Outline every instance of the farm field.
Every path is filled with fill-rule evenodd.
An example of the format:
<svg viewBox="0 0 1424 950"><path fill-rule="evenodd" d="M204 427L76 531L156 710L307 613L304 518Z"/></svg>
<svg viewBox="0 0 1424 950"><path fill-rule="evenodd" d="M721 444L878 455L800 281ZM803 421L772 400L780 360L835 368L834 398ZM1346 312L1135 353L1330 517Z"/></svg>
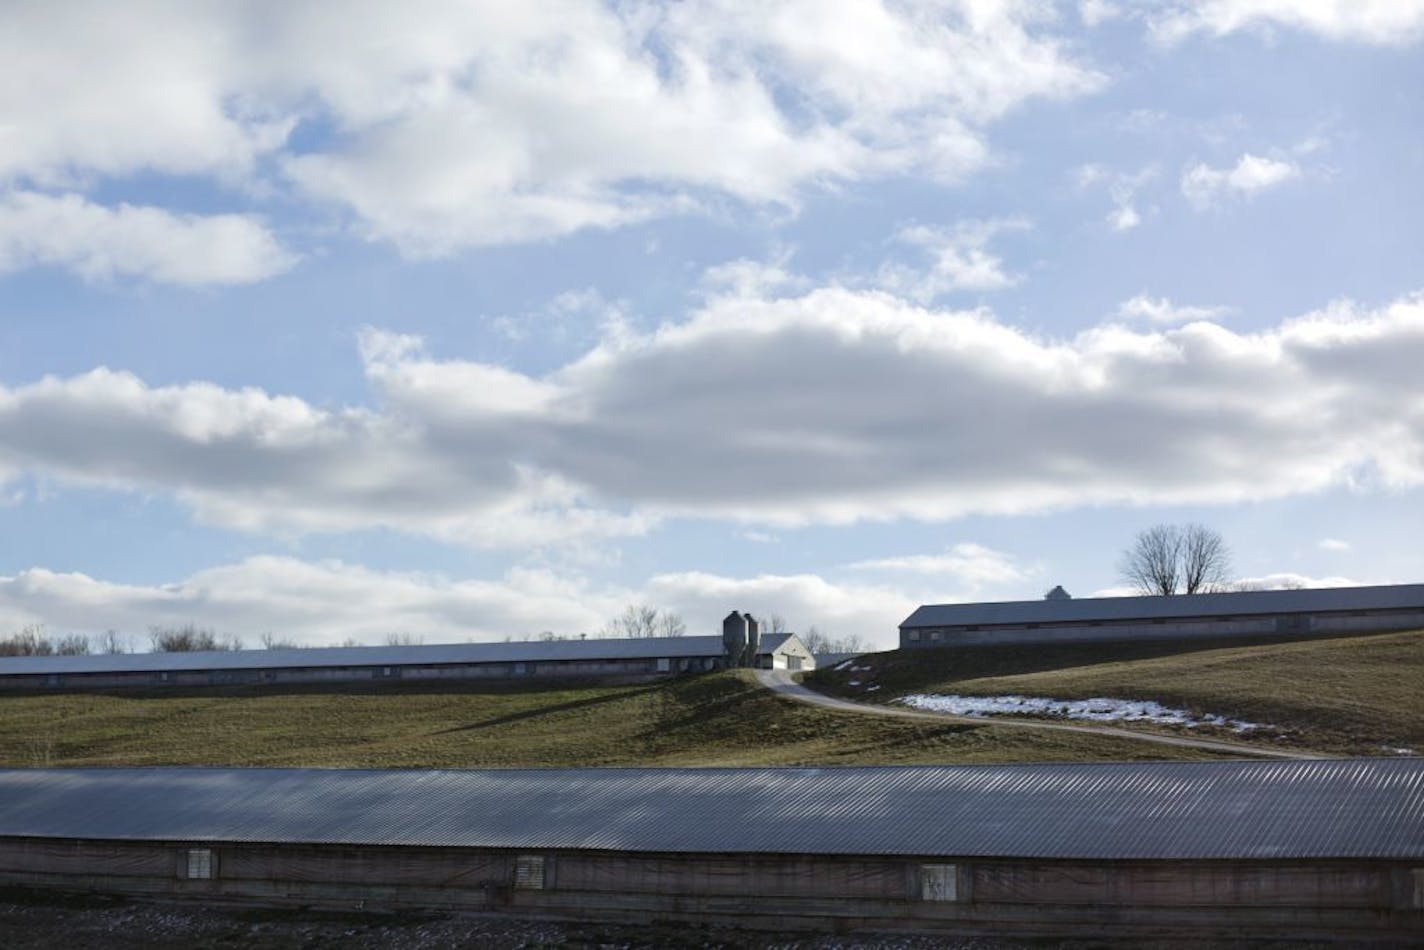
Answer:
<svg viewBox="0 0 1424 950"><path fill-rule="evenodd" d="M916 694L975 696L1019 695L1067 700L1103 697L1155 701L1167 706L1278 727L1284 737L1278 744L1345 754L1380 755L1424 752L1424 631L1287 642L1214 641L1182 645L1159 643L960 648L874 654L859 660L860 670L819 670L807 677L807 685L829 694L878 703ZM1131 721L1114 724L1133 729Z"/></svg>
<svg viewBox="0 0 1424 950"><path fill-rule="evenodd" d="M758 686L747 671L726 672L638 685L569 684L540 688L528 685L385 684L379 687L231 688L179 693L60 694L0 697L0 766L190 765L368 767L757 766L808 764L868 764L1210 758L1213 753L1165 747L1110 737L1008 729L991 725L921 722L820 709L787 701Z"/></svg>

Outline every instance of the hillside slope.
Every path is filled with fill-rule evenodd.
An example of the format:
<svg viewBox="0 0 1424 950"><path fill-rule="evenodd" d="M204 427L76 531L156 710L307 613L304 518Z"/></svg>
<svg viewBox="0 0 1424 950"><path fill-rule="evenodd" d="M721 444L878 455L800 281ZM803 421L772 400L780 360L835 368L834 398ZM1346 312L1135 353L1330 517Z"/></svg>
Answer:
<svg viewBox="0 0 1424 950"><path fill-rule="evenodd" d="M241 688L198 692L136 695L132 693L0 696L0 765L191 765L401 767L862 764L1198 758L1211 755L1104 737L1053 733L1033 734L990 726L909 722L812 708L782 699L757 686L748 672L739 671L630 686L579 684L546 687L481 684L268 690Z"/></svg>
<svg viewBox="0 0 1424 950"><path fill-rule="evenodd" d="M831 694L864 701L889 702L911 694L955 694L965 696L1023 695L1069 700L1101 697L1156 701L1168 706L1277 726L1285 744L1351 754L1397 754L1399 749L1424 753L1424 631L1406 633L1243 645L1226 641L1204 644L1081 644L1052 647L974 647L874 654L859 661L860 670L822 670L808 678L808 685Z"/></svg>

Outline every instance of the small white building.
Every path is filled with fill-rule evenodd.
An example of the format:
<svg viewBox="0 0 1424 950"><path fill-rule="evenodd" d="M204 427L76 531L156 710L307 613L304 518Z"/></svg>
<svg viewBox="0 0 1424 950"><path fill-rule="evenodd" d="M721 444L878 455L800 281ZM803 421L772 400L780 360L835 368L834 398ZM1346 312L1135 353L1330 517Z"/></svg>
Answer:
<svg viewBox="0 0 1424 950"><path fill-rule="evenodd" d="M816 668L816 658L795 633L771 633L760 635L760 647L757 654L757 667L767 669L781 669L793 671L808 671Z"/></svg>

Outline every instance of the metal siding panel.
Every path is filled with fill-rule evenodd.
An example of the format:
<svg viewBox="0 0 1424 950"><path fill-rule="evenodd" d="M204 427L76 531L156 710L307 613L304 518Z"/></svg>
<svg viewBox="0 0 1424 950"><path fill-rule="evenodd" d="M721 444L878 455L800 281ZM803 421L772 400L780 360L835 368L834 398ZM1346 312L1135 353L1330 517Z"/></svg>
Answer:
<svg viewBox="0 0 1424 950"><path fill-rule="evenodd" d="M778 769L409 771L246 769L77 769L0 771L0 836L175 841L252 841L716 853L827 853L954 857L1007 856L1054 858L1424 858L1424 759L1371 760Z"/></svg>

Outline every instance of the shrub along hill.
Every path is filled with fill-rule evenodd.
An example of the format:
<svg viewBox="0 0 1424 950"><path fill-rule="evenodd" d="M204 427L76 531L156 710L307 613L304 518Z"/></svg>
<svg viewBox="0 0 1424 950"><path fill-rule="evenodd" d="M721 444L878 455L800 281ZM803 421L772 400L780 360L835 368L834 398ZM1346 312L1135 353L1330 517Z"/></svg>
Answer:
<svg viewBox="0 0 1424 950"><path fill-rule="evenodd" d="M602 684L517 685L392 683L357 687L226 688L184 692L0 695L0 766L187 765L390 767L714 766L751 765L938 763L1073 760L1111 760L1215 757L1210 753L1101 736L898 719L822 709L789 701L759 687L747 671L732 671L621 687Z"/></svg>
<svg viewBox="0 0 1424 950"><path fill-rule="evenodd" d="M806 682L818 691L881 704L914 694L977 696L1021 695L1069 700L1101 697L1155 701L1167 706L1277 727L1283 738L1273 744L1352 754L1424 754L1424 631L1285 642L1200 641L1180 644L1155 642L924 649L873 654L856 661L857 668L818 670Z"/></svg>

